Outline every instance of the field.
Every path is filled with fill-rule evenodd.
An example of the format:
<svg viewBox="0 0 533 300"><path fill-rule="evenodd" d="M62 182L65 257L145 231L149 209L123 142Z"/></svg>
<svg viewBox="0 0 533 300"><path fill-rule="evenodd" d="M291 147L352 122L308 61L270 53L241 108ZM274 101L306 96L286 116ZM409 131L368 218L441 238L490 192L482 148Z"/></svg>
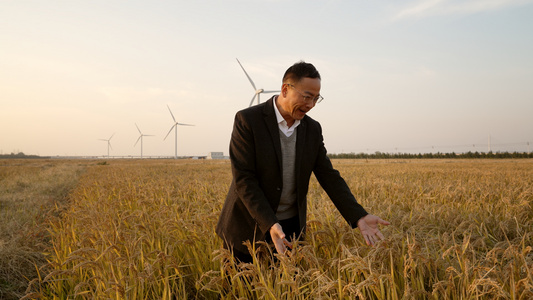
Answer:
<svg viewBox="0 0 533 300"><path fill-rule="evenodd" d="M313 178L310 188L307 237L287 256L278 256L275 261L266 246L251 250L262 253L253 264L235 265L213 230L232 176L229 162L224 160L116 160L102 161L80 160L0 160L0 299L188 299L372 299L531 299L533 295L533 160L518 160L333 160L334 165L341 172L357 198L368 211L390 221L392 225L381 229L387 240L374 247L366 246L358 231L350 229Z"/></svg>

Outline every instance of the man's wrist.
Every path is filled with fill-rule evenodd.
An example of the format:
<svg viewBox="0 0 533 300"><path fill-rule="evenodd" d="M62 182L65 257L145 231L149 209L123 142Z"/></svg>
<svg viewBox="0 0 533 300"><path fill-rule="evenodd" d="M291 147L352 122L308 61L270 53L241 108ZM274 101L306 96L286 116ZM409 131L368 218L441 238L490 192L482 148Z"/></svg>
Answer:
<svg viewBox="0 0 533 300"><path fill-rule="evenodd" d="M281 224L278 222L274 223L271 227L270 230L274 229L274 227L276 227L280 229L282 229ZM278 226L280 227L277 227Z"/></svg>

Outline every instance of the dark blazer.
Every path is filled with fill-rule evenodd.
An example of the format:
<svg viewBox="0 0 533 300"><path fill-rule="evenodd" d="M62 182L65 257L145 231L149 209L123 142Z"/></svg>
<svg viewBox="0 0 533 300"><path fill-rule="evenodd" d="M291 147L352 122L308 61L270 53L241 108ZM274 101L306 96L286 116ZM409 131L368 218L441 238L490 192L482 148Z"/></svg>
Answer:
<svg viewBox="0 0 533 300"><path fill-rule="evenodd" d="M215 232L231 247L246 253L247 249L242 243L247 240L254 241L264 240L266 233L278 221L275 215L279 202L283 185L280 134L274 109L273 97L266 102L240 111L236 114L230 144L230 155L233 178ZM312 172L342 215L353 228L357 227L357 221L368 213L358 203L344 180L334 168L326 154L320 124L306 115L297 128L296 154L295 169L297 202L301 229L305 229L307 205L306 197L310 178Z"/></svg>

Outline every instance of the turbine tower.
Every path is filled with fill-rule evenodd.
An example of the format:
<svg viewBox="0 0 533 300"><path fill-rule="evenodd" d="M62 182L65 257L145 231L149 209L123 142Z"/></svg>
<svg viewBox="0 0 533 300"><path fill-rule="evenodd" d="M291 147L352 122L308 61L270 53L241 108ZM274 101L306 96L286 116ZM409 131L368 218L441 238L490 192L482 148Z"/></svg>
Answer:
<svg viewBox="0 0 533 300"><path fill-rule="evenodd" d="M110 138L106 140L107 139L100 139L98 140L105 141L107 142L107 156L109 159L110 153L110 148L112 149L110 142L110 141L114 135L116 133L113 133L113 134Z"/></svg>
<svg viewBox="0 0 533 300"><path fill-rule="evenodd" d="M174 129L175 133L175 159L177 159L177 127L178 125L183 126L195 126L190 124L185 124L177 122L169 106L167 105L169 111L171 115L174 122L174 123L165 137L164 140L166 140L166 139L173 129Z"/></svg>
<svg viewBox="0 0 533 300"><path fill-rule="evenodd" d="M242 69L250 82L252 86L255 91L255 93L249 105L251 107L256 97L257 99L257 104L261 103L260 102L260 94L263 93L277 93L281 91L266 91L263 89L257 89L253 81L244 68L238 59L236 59Z"/></svg>
<svg viewBox="0 0 533 300"><path fill-rule="evenodd" d="M141 143L141 160L143 157L143 137L146 136L154 136L152 135L147 135L143 134L135 122L135 127L136 125L138 132L139 130L140 135L135 144L134 143L134 148L139 141L140 139Z"/></svg>

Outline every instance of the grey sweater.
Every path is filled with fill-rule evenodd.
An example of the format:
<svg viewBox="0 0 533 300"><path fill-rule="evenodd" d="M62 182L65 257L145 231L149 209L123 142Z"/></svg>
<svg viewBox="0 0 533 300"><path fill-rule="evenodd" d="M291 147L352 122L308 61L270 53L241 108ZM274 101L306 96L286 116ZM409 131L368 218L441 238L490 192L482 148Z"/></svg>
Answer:
<svg viewBox="0 0 533 300"><path fill-rule="evenodd" d="M276 212L276 217L280 220L290 219L298 214L298 208L296 202L295 177L295 160L296 138L297 134L296 130L289 138L280 130L280 137L282 157L283 179L283 185L280 202Z"/></svg>

